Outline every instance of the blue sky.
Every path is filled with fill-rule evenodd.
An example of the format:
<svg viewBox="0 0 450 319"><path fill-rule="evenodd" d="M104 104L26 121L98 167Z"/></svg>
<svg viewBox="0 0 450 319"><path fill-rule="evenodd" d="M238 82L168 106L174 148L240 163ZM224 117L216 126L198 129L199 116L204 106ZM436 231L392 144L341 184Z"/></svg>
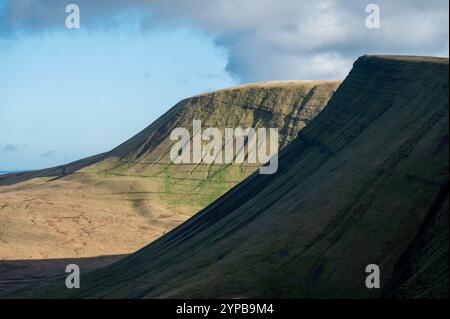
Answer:
<svg viewBox="0 0 450 319"><path fill-rule="evenodd" d="M143 129L178 101L192 95L245 82L294 79L344 79L356 59L363 54L393 54L449 56L449 1L443 0L237 0L0 0L0 171L36 169L62 164L112 149ZM66 29L65 5L75 3L80 7L81 29ZM368 29L364 23L367 17L366 6L375 2L380 8L380 29Z"/></svg>
<svg viewBox="0 0 450 319"><path fill-rule="evenodd" d="M232 85L236 83L225 70L226 51L215 46L211 37L191 30L169 30L140 33L131 22L112 32L85 32L73 29L41 34L25 34L19 39L6 39L0 42L0 170L36 169L60 164L109 150L139 132L181 99L199 93Z"/></svg>

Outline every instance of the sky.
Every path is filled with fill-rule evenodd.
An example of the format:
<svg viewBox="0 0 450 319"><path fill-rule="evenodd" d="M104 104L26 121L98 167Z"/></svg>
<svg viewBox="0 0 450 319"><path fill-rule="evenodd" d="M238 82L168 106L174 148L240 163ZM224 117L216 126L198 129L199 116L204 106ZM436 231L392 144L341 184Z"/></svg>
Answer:
<svg viewBox="0 0 450 319"><path fill-rule="evenodd" d="M149 125L179 100L196 94L247 82L292 79L344 79L356 58L364 54L398 54L448 56L448 0L385 0L381 1L347 0L215 0L164 0L0 0L0 171L37 169L62 164L112 149ZM65 25L67 14L64 9L72 2L80 7L80 29L68 29ZM376 3L380 9L380 29L366 28L366 5Z"/></svg>

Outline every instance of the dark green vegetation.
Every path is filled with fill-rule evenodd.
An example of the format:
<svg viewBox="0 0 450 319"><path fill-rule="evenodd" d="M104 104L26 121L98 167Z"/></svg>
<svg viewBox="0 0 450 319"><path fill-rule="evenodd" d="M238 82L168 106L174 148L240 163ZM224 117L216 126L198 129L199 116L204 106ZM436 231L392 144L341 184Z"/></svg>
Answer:
<svg viewBox="0 0 450 319"><path fill-rule="evenodd" d="M81 289L74 291L65 290L63 279L18 293L14 297L139 298L205 297L246 298L258 297L311 298L448 297L448 110L448 59L407 57L365 56L357 61L348 77L341 85L325 109L281 151L279 169L276 175L253 174L189 220L141 250L114 264L83 276ZM365 269L367 264L379 264L383 289L367 289L365 285Z"/></svg>

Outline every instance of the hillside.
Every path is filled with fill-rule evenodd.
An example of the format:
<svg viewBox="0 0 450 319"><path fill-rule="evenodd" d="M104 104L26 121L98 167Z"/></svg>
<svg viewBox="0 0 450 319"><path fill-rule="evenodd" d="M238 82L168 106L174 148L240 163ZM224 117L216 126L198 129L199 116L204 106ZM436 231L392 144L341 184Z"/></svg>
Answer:
<svg viewBox="0 0 450 319"><path fill-rule="evenodd" d="M143 131L111 151L62 166L34 172L27 172L0 176L0 246L0 269L17 266L4 262L10 260L19 260L89 257L130 253L159 237L190 217L257 169L256 164L226 165L212 164L174 165L170 163L168 153L173 142L168 139L175 126L191 128L193 119L201 119L203 127L213 126L224 127L279 127L281 147L293 139L302 128L323 109L340 82L335 81L284 81L244 85L196 96L181 101Z"/></svg>
<svg viewBox="0 0 450 319"><path fill-rule="evenodd" d="M169 298L182 297L243 298L256 297L313 298L448 297L448 241L448 195L448 110L448 59L412 57L364 56L357 60L352 71L336 92L327 106L281 153L278 173L274 175L253 174L189 220L139 251L114 264L84 276L81 290L71 291L64 288L64 279L15 295L36 297ZM380 267L382 289L367 289L365 285L365 266L375 263Z"/></svg>

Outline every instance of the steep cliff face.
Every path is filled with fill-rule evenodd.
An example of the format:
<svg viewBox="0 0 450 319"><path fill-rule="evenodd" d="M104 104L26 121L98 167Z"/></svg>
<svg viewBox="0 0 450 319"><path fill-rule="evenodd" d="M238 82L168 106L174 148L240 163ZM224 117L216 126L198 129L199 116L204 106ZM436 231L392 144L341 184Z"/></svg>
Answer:
<svg viewBox="0 0 450 319"><path fill-rule="evenodd" d="M441 243L448 244L448 237L426 235L438 233L448 213L445 203L435 206L448 184L448 59L411 57L365 56L359 59L348 77L339 88L326 108L281 152L279 169L276 175L252 175L189 220L136 253L112 265L84 276L82 288L75 292L57 289L59 282L17 296L106 297L149 298L154 297L225 297L376 298L382 296L382 289L367 289L365 284L367 264L376 264L380 267L382 288L399 281L388 289L388 296L402 296L403 287L415 290L413 295L419 296L448 272L448 263L440 263L445 248L439 252L435 261L427 258L428 246L439 248ZM435 272L435 276L416 277L418 268ZM444 290L434 295L446 295Z"/></svg>
<svg viewBox="0 0 450 319"><path fill-rule="evenodd" d="M282 147L295 137L300 129L304 126L323 109L340 83L330 81L284 81L245 85L197 96L183 100L139 134L110 152L85 159L66 165L41 171L0 176L0 259L30 259L69 258L130 253L162 235L181 223L253 172L259 167L254 164L228 165L212 164L175 165L170 163L169 154L173 142L169 138L171 131L177 127L192 128L192 120L202 120L202 127L275 127L280 129L280 142Z"/></svg>

